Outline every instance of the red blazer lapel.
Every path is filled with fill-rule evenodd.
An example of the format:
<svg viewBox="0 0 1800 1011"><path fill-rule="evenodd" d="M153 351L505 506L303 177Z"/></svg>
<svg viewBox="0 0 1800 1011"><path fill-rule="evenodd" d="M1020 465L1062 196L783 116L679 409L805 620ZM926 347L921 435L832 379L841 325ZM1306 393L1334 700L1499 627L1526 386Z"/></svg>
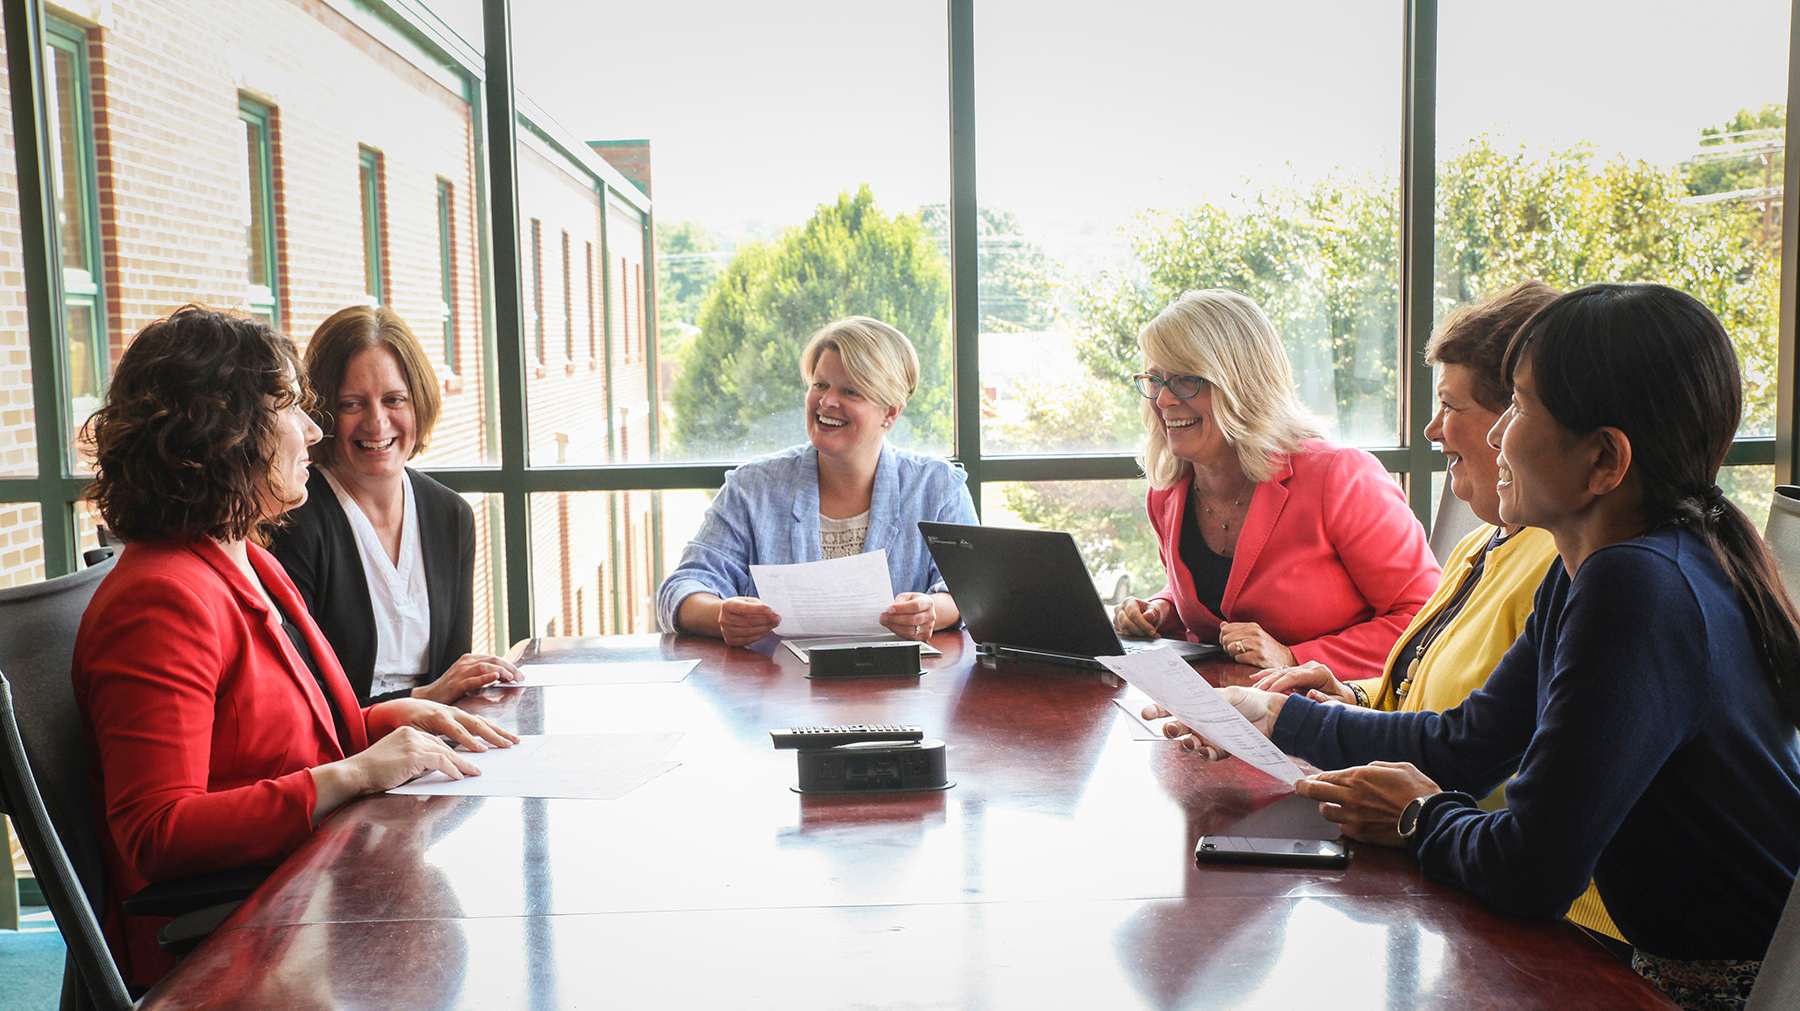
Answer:
<svg viewBox="0 0 1800 1011"><path fill-rule="evenodd" d="M1181 614L1182 622L1191 629L1206 624L1217 624L1220 619L1198 600L1192 589L1193 583L1192 576L1180 554L1179 546L1188 498L1193 493L1192 474L1190 470L1168 496L1162 499L1162 529L1172 531L1172 535L1164 539L1171 547L1165 560L1165 569L1170 575L1171 584L1185 589L1178 589L1175 594L1178 614L1184 601L1198 614Z"/></svg>
<svg viewBox="0 0 1800 1011"><path fill-rule="evenodd" d="M222 548L209 539L194 542L189 548L218 573L236 596L252 624L259 626L285 661L286 672L314 716L316 733L329 752L342 752L333 718L317 685L263 597ZM251 563L265 587L303 631L330 685L333 675L341 683L345 677L328 645L321 651L319 647L323 641L297 593L277 563L262 548L248 544ZM349 696L349 707L342 710L354 744L360 735L366 748L366 733L353 695Z"/></svg>
<svg viewBox="0 0 1800 1011"><path fill-rule="evenodd" d="M1236 620L1228 616L1234 613L1236 600L1249 574L1254 568L1287 502L1288 494L1286 483L1293 473L1291 460L1284 458L1280 466L1269 478L1255 485L1252 500L1236 549L1230 574L1221 604L1227 620Z"/></svg>

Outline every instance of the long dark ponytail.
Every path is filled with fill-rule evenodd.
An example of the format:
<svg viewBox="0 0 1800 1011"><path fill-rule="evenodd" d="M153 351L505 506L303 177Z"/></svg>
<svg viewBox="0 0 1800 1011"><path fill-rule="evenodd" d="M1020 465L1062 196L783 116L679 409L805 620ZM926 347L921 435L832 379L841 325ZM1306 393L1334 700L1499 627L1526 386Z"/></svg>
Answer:
<svg viewBox="0 0 1800 1011"><path fill-rule="evenodd" d="M1784 588L1770 550L1749 518L1724 496L1714 481L1738 429L1742 406L1741 379L1736 352L1719 319L1697 299L1667 286L1604 284L1577 289L1546 306L1520 329L1509 347L1504 368L1508 376L1529 356L1538 399L1558 424L1582 434L1604 426L1619 428L1629 438L1646 514L1655 525L1676 524L1694 533L1709 547L1735 589L1759 638L1758 649L1785 718L1800 727L1800 615Z"/></svg>

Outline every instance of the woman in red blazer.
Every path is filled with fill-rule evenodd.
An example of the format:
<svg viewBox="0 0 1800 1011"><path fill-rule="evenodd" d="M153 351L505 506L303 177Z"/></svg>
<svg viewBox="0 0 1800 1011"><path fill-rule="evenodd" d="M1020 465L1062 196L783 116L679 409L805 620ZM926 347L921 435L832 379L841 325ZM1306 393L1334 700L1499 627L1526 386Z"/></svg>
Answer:
<svg viewBox="0 0 1800 1011"><path fill-rule="evenodd" d="M1128 597L1115 612L1115 626L1128 636L1179 635L1219 642L1234 660L1260 669L1316 661L1359 677L1378 677L1395 641L1438 584L1440 570L1400 488L1368 452L1321 442L1313 416L1298 402L1286 353L1270 322L1253 300L1235 292L1215 289L1184 293L1139 334L1146 370L1134 378L1143 397L1147 434L1142 461L1151 484L1146 503L1169 583L1148 601Z"/></svg>
<svg viewBox="0 0 1800 1011"><path fill-rule="evenodd" d="M321 434L306 414L294 345L263 323L189 306L144 328L127 348L90 430L97 475L89 494L107 524L129 544L85 612L74 651L74 689L90 754L92 786L109 875L108 938L128 983L148 987L174 963L154 945L159 920L123 916L116 903L150 883L226 868L278 864L331 812L356 795L382 791L433 769L457 778L479 772L436 737L442 734L476 751L517 739L477 717L425 700L404 700L361 709L333 654L280 565L250 538L305 498L307 449Z"/></svg>

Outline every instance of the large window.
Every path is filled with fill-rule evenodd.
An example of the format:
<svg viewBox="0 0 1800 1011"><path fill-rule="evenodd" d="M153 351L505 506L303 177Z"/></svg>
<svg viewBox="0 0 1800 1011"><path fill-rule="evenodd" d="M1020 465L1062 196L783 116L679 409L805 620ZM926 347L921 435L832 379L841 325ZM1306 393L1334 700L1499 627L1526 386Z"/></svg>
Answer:
<svg viewBox="0 0 1800 1011"><path fill-rule="evenodd" d="M245 239L248 263L246 301L254 314L278 327L282 325L279 308L279 268L274 187L275 171L271 131L273 112L269 107L249 99L240 99L239 111L245 132L243 174L245 181Z"/></svg>
<svg viewBox="0 0 1800 1011"><path fill-rule="evenodd" d="M1135 461L1142 421L1123 376L1138 367L1137 329L1184 289L1221 285L1250 293L1275 319L1304 398L1334 438L1367 447L1407 483L1423 516L1442 460L1419 443L1431 400L1417 360L1432 319L1510 280L1664 280L1696 293L1726 318L1746 363L1748 414L1722 483L1746 509L1764 509L1775 477L1791 478L1792 376L1782 372L1782 190L1790 3L1732 0L1707 16L1734 30L1708 35L1652 18L1625 24L1608 5L1367 0L1062 8L1016 0L912 0L858 5L802 0L756 6L511 4L509 45L488 46L479 0L299 7L198 0L178 12L151 0L82 5L97 24L51 20L43 30L42 118L8 125L43 140L43 187L7 213L17 181L0 165L1 250L26 250L16 272L0 271L0 310L52 323L0 328L0 499L0 537L19 573L67 571L78 540L73 432L97 402L126 335L185 300L246 305L302 340L336 308L374 300L403 315L442 370L443 414L428 451L415 460L478 505L482 622L499 646L527 633L649 630L652 594L731 464L805 438L798 351L821 324L856 313L896 323L919 349L922 379L890 439L962 463L987 521L1071 529L1104 584L1154 590ZM10 225L40 206L50 212L54 247L38 257ZM593 38L630 39L593 58Z"/></svg>
<svg viewBox="0 0 1800 1011"><path fill-rule="evenodd" d="M1618 18L1616 6L1594 1L1571 4L1536 0L1503 8L1470 0L1446 0L1440 6L1435 304L1438 312L1530 277L1566 289L1596 282L1655 281L1692 293L1719 314L1737 344L1746 379L1743 436L1772 436L1776 430L1782 191L1790 4L1769 0L1730 0L1708 7L1708 17L1737 27L1730 33L1697 33L1677 20ZM1752 516L1766 517L1772 485L1767 467L1749 467L1723 475L1721 483ZM1563 26L1554 33L1539 30L1549 17ZM1590 43L1599 31L1610 41L1601 48ZM1534 72L1532 67L1556 67L1555 75Z"/></svg>

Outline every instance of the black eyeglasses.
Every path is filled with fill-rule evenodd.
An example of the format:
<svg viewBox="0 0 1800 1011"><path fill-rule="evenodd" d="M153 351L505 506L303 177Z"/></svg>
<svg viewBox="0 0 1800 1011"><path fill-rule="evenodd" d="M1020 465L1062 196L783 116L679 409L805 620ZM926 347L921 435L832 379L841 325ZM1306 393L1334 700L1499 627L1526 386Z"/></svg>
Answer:
<svg viewBox="0 0 1800 1011"><path fill-rule="evenodd" d="M1174 375L1166 378L1147 373L1139 373L1130 377L1138 393L1146 399L1156 399L1165 387L1178 398L1184 400L1192 398L1198 394L1206 382L1202 377L1190 375Z"/></svg>

